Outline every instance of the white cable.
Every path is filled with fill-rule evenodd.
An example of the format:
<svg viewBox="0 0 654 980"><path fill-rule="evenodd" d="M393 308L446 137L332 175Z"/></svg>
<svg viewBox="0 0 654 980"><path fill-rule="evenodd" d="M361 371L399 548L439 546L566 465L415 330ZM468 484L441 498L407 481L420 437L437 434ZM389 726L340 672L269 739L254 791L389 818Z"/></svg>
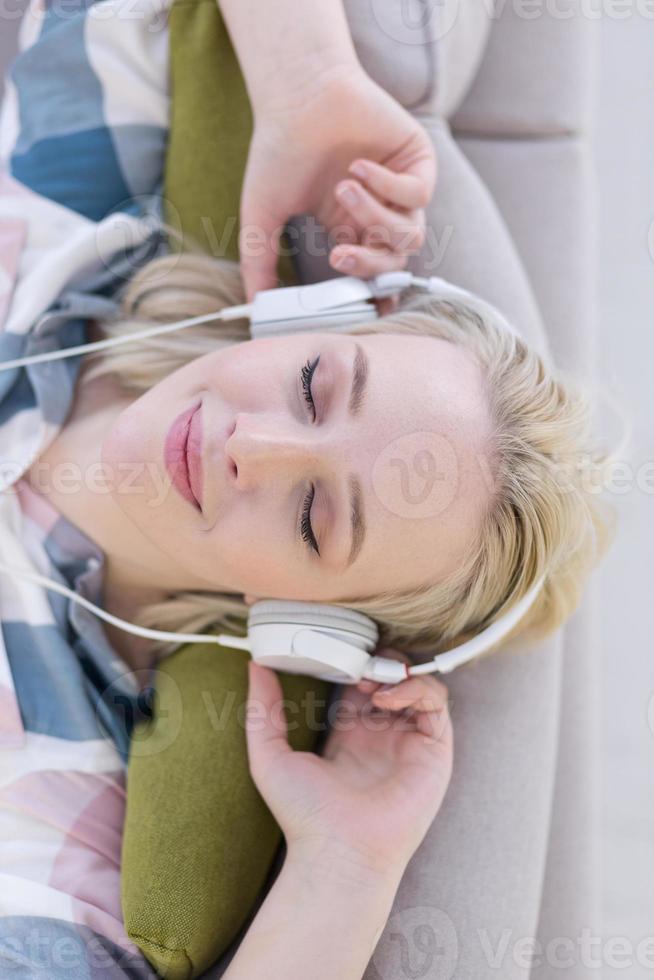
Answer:
<svg viewBox="0 0 654 980"><path fill-rule="evenodd" d="M93 613L106 622L136 636L157 641L187 643L205 642L250 651L249 639L228 634L215 635L178 633L137 626L110 614L67 587L35 572L16 569L0 561L0 571L19 576L69 598ZM61 359L141 340L213 321L226 321L245 318L251 320L255 304L244 304L180 321L151 327L127 335L14 359L0 364L0 371ZM437 656L431 661L408 668L411 675L434 672L448 672L490 648L511 631L533 603L543 583L542 577L512 610L477 636L455 648ZM427 279L416 277L405 271L383 274L368 282L371 295L380 298L403 290L412 285L437 295L476 300L464 290L436 277ZM260 295L262 299L275 296L274 311L271 301L259 309L260 322L267 322L273 312L278 314L285 301L284 292L288 297L290 319L299 316L295 310L297 288L291 287L288 291L282 290L267 291ZM338 302L325 302L319 311L328 311L335 306L343 307L342 294ZM333 280L334 289L342 291L347 280Z"/></svg>
<svg viewBox="0 0 654 980"><path fill-rule="evenodd" d="M158 630L139 626L112 615L69 588L39 573L24 569L19 569L0 561L0 571L20 577L58 593L71 599L110 624L133 635L148 639L186 643L208 642L218 645L228 645L239 649L250 650L247 638L223 634L216 635L206 634L189 634Z"/></svg>
<svg viewBox="0 0 654 980"><path fill-rule="evenodd" d="M253 303L231 307L179 321L150 327L131 333L98 341L21 357L0 363L0 371L67 358L120 345L139 341L213 321L227 321L245 318L260 330L266 324L291 319L303 319L303 315L338 312L346 316L348 305L352 306L352 317L360 317L361 311L351 293L353 283L368 288L368 297L381 298L396 294L412 286L446 297L474 299L464 290L436 277L426 278L416 277L406 271L381 274L368 282L346 277L329 281L332 294L324 289L325 283L306 287L293 287L264 291L258 294ZM313 299L304 310L297 297L310 293ZM360 303L361 296L357 294Z"/></svg>
<svg viewBox="0 0 654 980"><path fill-rule="evenodd" d="M0 371L14 369L34 364L64 359L125 344L139 341L213 321L227 321L244 318L251 319L253 312L258 313L259 319L266 322L271 318L272 305L292 303L287 297L298 292L298 287L264 291L254 303L225 308L221 310L175 322L150 327L131 333L98 341L17 358L0 363ZM463 291L440 280L419 278L406 271L381 274L368 282L370 294L378 298L394 295L413 285L431 291L438 283L438 288L447 287L458 295L465 295ZM333 288L342 290L350 280L332 280ZM298 317L298 313L293 306L288 306L288 318ZM327 311L332 307L328 301L322 309ZM318 288L309 286L308 290Z"/></svg>
<svg viewBox="0 0 654 980"><path fill-rule="evenodd" d="M204 323L217 320L226 321L244 318L248 318L251 308L251 304L245 304L176 322L143 329L133 333L67 348L63 348L36 355L26 356L0 363L0 370L6 370L43 362L63 359L95 350L100 350L179 330Z"/></svg>
<svg viewBox="0 0 654 980"><path fill-rule="evenodd" d="M153 629L136 625L112 615L69 588L39 573L30 570L17 568L0 561L0 572L20 577L69 598L111 625L136 636L161 642L198 643L204 642L251 652L251 645L248 638L227 634L188 634ZM544 575L507 614L472 639L445 653L438 655L431 661L409 667L407 673L411 676L434 672L447 673L489 649L510 632L533 604L544 582ZM373 656L365 676L389 683L395 683L406 677L406 664Z"/></svg>

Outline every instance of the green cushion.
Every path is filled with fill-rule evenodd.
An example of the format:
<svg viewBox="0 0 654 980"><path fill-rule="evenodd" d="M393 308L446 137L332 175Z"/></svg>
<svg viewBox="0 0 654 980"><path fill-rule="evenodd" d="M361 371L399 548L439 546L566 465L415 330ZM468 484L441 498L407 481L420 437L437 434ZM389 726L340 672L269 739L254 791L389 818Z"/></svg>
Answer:
<svg viewBox="0 0 654 980"><path fill-rule="evenodd" d="M201 975L223 953L246 921L268 876L282 835L249 775L242 712L247 696L246 654L207 645L187 645L162 662L157 673L154 721L135 730L129 762L127 804L122 857L122 905L126 931L161 975L176 980ZM189 245L215 255L237 259L239 196L253 120L243 80L215 0L176 0L170 14L172 113L165 182L166 216L172 226L181 229ZM285 697L300 705L306 695L315 698L317 726L308 713L292 711L290 741L295 749L311 750L316 744L330 684L280 673ZM278 268L282 279L294 280L289 260Z"/></svg>
<svg viewBox="0 0 654 980"><path fill-rule="evenodd" d="M252 113L243 76L216 0L175 0L170 13L170 69L172 100L169 139L164 182L164 215L169 224L183 235L184 247L201 250L215 257L238 260L239 203L253 124ZM281 281L289 284L297 281L292 261L286 253L279 261L278 274ZM171 238L171 248L181 247L176 238ZM285 239L286 252L290 243Z"/></svg>
<svg viewBox="0 0 654 980"><path fill-rule="evenodd" d="M247 653L199 643L184 647L159 663L153 721L135 728L128 769L127 807L122 854L122 907L127 932L161 976L177 980L200 976L224 952L244 924L266 880L282 835L249 774L244 723L247 694ZM324 724L330 683L280 672L291 746L297 750L311 751Z"/></svg>
<svg viewBox="0 0 654 980"><path fill-rule="evenodd" d="M252 128L252 115L244 81L228 34L215 0L175 0L170 13L170 71L172 99L164 194L167 218L174 227L179 223L184 234L206 253L238 260L238 219L240 195Z"/></svg>

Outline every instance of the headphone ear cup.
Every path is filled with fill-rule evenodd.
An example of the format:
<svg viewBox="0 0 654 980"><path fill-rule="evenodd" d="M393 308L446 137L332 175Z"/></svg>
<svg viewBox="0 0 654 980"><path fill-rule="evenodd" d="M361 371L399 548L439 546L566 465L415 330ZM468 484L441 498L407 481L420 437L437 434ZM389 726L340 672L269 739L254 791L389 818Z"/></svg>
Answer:
<svg viewBox="0 0 654 980"><path fill-rule="evenodd" d="M248 629L264 626L282 625L301 628L313 628L317 630L337 632L340 637L365 650L374 650L377 644L379 635L376 623L366 615L343 606L310 602L267 599L255 602L249 607L248 620Z"/></svg>
<svg viewBox="0 0 654 980"><path fill-rule="evenodd" d="M351 683L362 677L378 640L377 626L369 617L342 606L294 601L274 600L262 600L250 606L248 618L248 642L253 661L273 669L312 676L339 683Z"/></svg>

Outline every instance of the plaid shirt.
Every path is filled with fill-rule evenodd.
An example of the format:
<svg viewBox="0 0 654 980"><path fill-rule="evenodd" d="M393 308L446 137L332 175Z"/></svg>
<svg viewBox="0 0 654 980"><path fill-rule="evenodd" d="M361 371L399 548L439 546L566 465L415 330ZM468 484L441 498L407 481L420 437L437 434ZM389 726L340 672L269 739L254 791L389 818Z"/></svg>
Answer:
<svg viewBox="0 0 654 980"><path fill-rule="evenodd" d="M159 198L168 121L166 0L102 0L94 5L81 0L35 0L22 23L21 51L10 72L0 123L0 361L84 341L86 319L116 312L115 289L161 244L143 215ZM111 647L98 620L76 604L21 579L0 576L0 977L82 980L154 977L152 969L124 933L120 904L120 860L130 722L135 717L138 687L128 668ZM95 544L64 518L22 476L58 432L71 408L79 357L0 373L0 559L13 566L36 569L97 603L101 598L104 557Z"/></svg>

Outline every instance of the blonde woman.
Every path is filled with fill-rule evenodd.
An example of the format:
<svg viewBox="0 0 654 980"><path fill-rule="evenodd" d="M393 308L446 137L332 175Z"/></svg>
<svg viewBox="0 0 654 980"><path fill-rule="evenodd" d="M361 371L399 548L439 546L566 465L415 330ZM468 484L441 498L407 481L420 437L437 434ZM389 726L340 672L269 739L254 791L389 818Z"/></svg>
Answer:
<svg viewBox="0 0 654 980"><path fill-rule="evenodd" d="M124 618L187 630L242 619L248 601L261 596L340 602L369 613L379 624L383 643L420 655L489 625L544 575L545 585L521 628L543 635L560 624L576 604L586 573L601 549L604 525L590 476L596 463L584 401L534 350L475 306L413 299L379 323L339 335L319 333L248 342L244 324L221 330L215 325L139 347L43 369L0 374L2 405L1 560L39 568ZM108 687L126 703L139 695L131 670L151 663L158 652L32 586L4 576L1 583L0 729L3 835L0 935L15 954L14 975L29 977L37 965L55 979L70 970L51 955L58 939L71 939L88 973L90 943L99 936L118 977L129 953L137 976L150 976L149 967L123 934L118 887L127 741L124 727L101 696ZM337 732L324 759L290 756L277 732L248 732L253 775L287 837L290 860L228 975L234 980L261 972L307 977L306 957L311 956L312 976L360 977L387 916L399 879L441 805L452 771L452 740L444 686L433 678L401 684L389 695L365 685L347 695L356 712L372 697L380 708L415 708L415 729L372 739L360 728ZM2 146L11 148L0 188L5 329L0 339L2 359L131 329L147 322L213 310L244 299L238 270L198 255L145 263L149 234L135 218L109 215L123 173L95 129L86 143L38 130L56 119L28 91L38 61L52 83L39 90L67 94L72 119L96 118L80 109L94 87L63 84L49 47L75 52L82 21L90 44L102 24L81 5L58 24L54 7L13 76L22 98L6 104ZM336 255L349 254L364 273L405 264L390 248L371 255L363 232ZM250 696L270 705L277 695L274 674L253 670ZM147 18L129 22L142 43L141 56L161 48ZM411 181L412 222L420 229L420 203L431 190L432 170L419 194ZM428 511L416 513L415 475L430 488ZM119 244L126 223L138 249L126 258ZM356 96L368 88L359 74L348 74ZM186 466L179 447L186 430L191 450ZM47 961L29 943L45 936ZM389 446L400 464L379 467ZM409 495L397 492L397 475L408 477ZM248 268L248 292L261 273ZM145 81L137 64L130 85ZM133 167L139 152L118 162ZM83 174L69 164L84 158Z"/></svg>
<svg viewBox="0 0 654 980"><path fill-rule="evenodd" d="M521 627L541 636L554 630L573 610L586 574L603 547L605 525L591 477L599 460L590 442L588 407L583 398L514 333L496 321L483 304L441 302L420 297L381 321L340 333L307 333L247 341L244 324L230 324L218 340L216 324L154 339L145 346L90 355L83 367L73 409L61 433L31 467L26 479L47 493L50 505L93 540L103 554L103 606L121 617L183 631L233 624L253 598L274 597L335 602L369 613L380 626L382 642L401 650L427 653L491 623L544 575L545 585ZM313 977L362 975L404 870L441 804L451 773L452 741L445 686L433 678L413 678L384 693L367 681L345 695L358 721L353 729L335 727L324 759L293 753L273 722L248 732L252 775L286 835L288 854L283 870L226 976L239 980L270 964L287 975L301 975L310 947L319 952ZM235 304L243 298L237 269L204 256L156 259L136 274L123 295L123 320L94 326L98 338ZM397 491L396 466L379 466L388 446L407 468L416 453L439 446L438 471L429 514L416 517ZM377 709L415 711L413 731L368 732L359 715L370 693ZM112 645L132 667L151 663L152 644L108 628ZM46 480L71 464L103 474L103 493L80 482L74 494ZM280 692L274 673L257 667L250 672L250 696L271 709ZM304 893L313 903L294 919L292 943L280 926ZM366 536L352 539L350 506L353 487ZM363 904L366 910L353 925L353 912ZM333 943L347 929L348 943ZM176 433L187 445L177 451Z"/></svg>
<svg viewBox="0 0 654 980"><path fill-rule="evenodd" d="M237 596L337 602L371 615L380 625L382 643L425 654L486 626L512 605L544 574L547 581L523 624L544 635L556 628L573 610L585 575L603 544L602 508L592 479L594 464L587 403L515 333L498 323L484 305L437 301L417 295L397 313L342 333L306 333L248 341L246 323L213 324L88 356L68 426L30 468L34 480L73 459L83 468L102 467L108 484L104 494L82 485L75 495L49 487L51 501L95 539L107 557L104 600L115 614L197 630L238 610ZM123 296L124 320L95 327L95 336L114 336L152 321L180 319L241 303L243 295L237 268L201 255L158 259L136 274ZM175 480L175 431L188 436L188 482ZM127 655L148 644L116 631L112 640ZM360 526L354 536L350 519L353 493ZM429 501L402 495L428 489ZM399 458L385 465L389 446Z"/></svg>

